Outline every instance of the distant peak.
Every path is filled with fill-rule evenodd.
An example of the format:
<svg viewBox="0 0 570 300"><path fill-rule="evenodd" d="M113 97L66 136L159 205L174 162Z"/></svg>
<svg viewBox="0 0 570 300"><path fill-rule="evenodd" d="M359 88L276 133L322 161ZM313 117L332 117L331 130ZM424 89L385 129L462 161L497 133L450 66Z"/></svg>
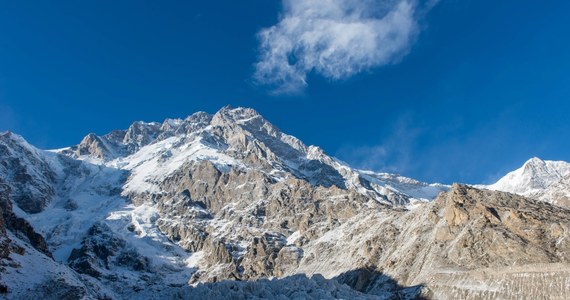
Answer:
<svg viewBox="0 0 570 300"><path fill-rule="evenodd" d="M0 137L6 139L12 140L18 142L23 142L27 144L28 144L26 140L21 136L12 132L13 131L5 131L0 134Z"/></svg>
<svg viewBox="0 0 570 300"><path fill-rule="evenodd" d="M99 140L99 137L94 133L90 133L88 134L83 138L82 143L87 141L94 140Z"/></svg>
<svg viewBox="0 0 570 300"><path fill-rule="evenodd" d="M30 150L33 149L35 150L35 147L28 143L28 141L21 136L17 134L10 131L6 131L0 134L0 142L6 143L14 145L18 145L26 148Z"/></svg>
<svg viewBox="0 0 570 300"><path fill-rule="evenodd" d="M526 162L525 161L525 165L530 164L534 164L532 165L539 164L544 164L545 162L545 161L537 157L533 157L530 159Z"/></svg>
<svg viewBox="0 0 570 300"><path fill-rule="evenodd" d="M79 145L80 149L82 147L89 147L93 145L101 146L102 144L101 138L94 133L89 133L83 138Z"/></svg>
<svg viewBox="0 0 570 300"><path fill-rule="evenodd" d="M212 117L213 116L203 111L198 111L200 112L196 112L187 117L186 117L185 121L190 122L200 122L205 121L209 122L211 119Z"/></svg>
<svg viewBox="0 0 570 300"><path fill-rule="evenodd" d="M163 126L176 127L182 124L183 120L178 118L176 119L175 119L168 118L164 120L162 124Z"/></svg>
<svg viewBox="0 0 570 300"><path fill-rule="evenodd" d="M129 128L138 127L157 127L161 125L160 123L156 122L152 122L138 121L134 121Z"/></svg>
<svg viewBox="0 0 570 300"><path fill-rule="evenodd" d="M523 173L527 173L528 172L533 173L537 172L541 170L545 171L547 169L547 165L546 162L541 159L537 157L533 157L524 163L523 168L522 166Z"/></svg>
<svg viewBox="0 0 570 300"><path fill-rule="evenodd" d="M252 108L244 107L237 107L235 108L229 105L227 105L223 107L217 112L220 113L230 114L237 115L245 114L252 115L259 115L259 113L253 109Z"/></svg>
<svg viewBox="0 0 570 300"><path fill-rule="evenodd" d="M258 112L251 108L241 107L233 108L228 105L219 110L214 116L213 120L225 120L233 122L241 122L253 119L261 116Z"/></svg>

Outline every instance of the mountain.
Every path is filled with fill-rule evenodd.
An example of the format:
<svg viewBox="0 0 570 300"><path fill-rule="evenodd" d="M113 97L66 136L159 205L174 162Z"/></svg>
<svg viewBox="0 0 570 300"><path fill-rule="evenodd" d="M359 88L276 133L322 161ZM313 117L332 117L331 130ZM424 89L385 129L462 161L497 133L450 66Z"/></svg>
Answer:
<svg viewBox="0 0 570 300"><path fill-rule="evenodd" d="M535 157L529 160L520 168L507 174L495 183L484 187L493 190L504 191L514 193L532 198L537 199L561 206L570 207L570 163L562 161L545 161Z"/></svg>
<svg viewBox="0 0 570 300"><path fill-rule="evenodd" d="M404 299L422 298L452 299L551 297L564 294L570 274L569 210L546 201L456 184L452 186L425 183L398 175L358 170L328 155L320 148L306 145L296 138L282 132L252 109L225 107L212 115L200 111L184 119L168 119L161 123L134 122L127 130L116 130L101 137L90 133L78 145L50 151L36 149L15 133L0 134L0 202L2 210L0 221L0 291L9 298L78 299L217 299L221 298Z"/></svg>
<svg viewBox="0 0 570 300"><path fill-rule="evenodd" d="M265 174L275 181L281 181L289 177L303 179L315 186L350 188L388 204L405 205L415 201L425 201L433 198L447 187L443 185L422 183L412 179L390 174L359 171L325 154L322 149L314 146L307 146L295 137L283 133L251 108L232 108L228 106L212 115L202 112L196 113L185 119L167 119L162 124L154 122L150 123L136 122L126 130L117 130L100 137L93 134L87 135L79 145L64 149L60 153L75 158L130 171L135 174L128 184L128 191L156 189L158 187L153 182L174 173L184 162L210 160L219 170L256 170Z"/></svg>

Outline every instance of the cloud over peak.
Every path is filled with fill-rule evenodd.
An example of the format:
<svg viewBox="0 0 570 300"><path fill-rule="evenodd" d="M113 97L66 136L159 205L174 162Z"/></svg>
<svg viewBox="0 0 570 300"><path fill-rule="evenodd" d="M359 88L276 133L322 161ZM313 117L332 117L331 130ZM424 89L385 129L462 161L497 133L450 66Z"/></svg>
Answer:
<svg viewBox="0 0 570 300"><path fill-rule="evenodd" d="M306 80L307 74L313 71L327 78L334 80L346 79L360 72L376 67L389 64L397 61L406 54L415 38L418 28L416 17L417 4L415 0L321 0L317 1L297 0L283 0L283 11L279 22L274 26L261 30L258 34L259 42L259 60L255 65L254 81L270 86L278 93L295 93L301 91L307 84Z"/></svg>

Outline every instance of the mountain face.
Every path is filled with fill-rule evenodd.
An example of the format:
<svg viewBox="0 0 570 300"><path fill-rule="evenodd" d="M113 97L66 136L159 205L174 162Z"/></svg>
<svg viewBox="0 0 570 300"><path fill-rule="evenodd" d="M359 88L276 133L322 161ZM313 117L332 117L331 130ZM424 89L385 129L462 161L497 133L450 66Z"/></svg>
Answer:
<svg viewBox="0 0 570 300"><path fill-rule="evenodd" d="M560 206L570 207L570 163L562 161L545 161L538 158L532 158L526 162L522 167L508 174L495 183L485 187L489 189L509 192L548 202Z"/></svg>
<svg viewBox="0 0 570 300"><path fill-rule="evenodd" d="M213 115L198 112L185 119L169 119L161 123L134 122L127 130L117 130L102 136L88 134L78 145L54 151L38 150L13 133L0 134L0 262L0 292L9 298L78 299L192 299L247 298L370 299L412 299L420 297L439 299L552 298L566 293L570 282L570 211L545 196L547 190L562 185L570 170L561 163L544 162L517 174L494 189L519 188L512 191L529 197L459 185L428 184L398 175L357 170L279 130L252 109L225 107Z"/></svg>
<svg viewBox="0 0 570 300"><path fill-rule="evenodd" d="M190 161L209 161L222 171L230 170L256 170L265 174L272 180L277 181L292 177L304 180L315 186L349 188L388 204L406 205L412 202L432 199L441 191L447 188L442 185L421 183L415 180L391 174L381 174L354 170L347 165L327 155L318 147L305 145L295 137L283 133L252 109L227 107L212 115L200 112L194 114L185 119L167 119L163 124L136 122L125 131L117 130L101 137L91 134L85 137L80 144L61 151L62 154L75 158L130 171L134 175L128 183L128 191L149 191L158 189L156 182L171 174L184 163Z"/></svg>

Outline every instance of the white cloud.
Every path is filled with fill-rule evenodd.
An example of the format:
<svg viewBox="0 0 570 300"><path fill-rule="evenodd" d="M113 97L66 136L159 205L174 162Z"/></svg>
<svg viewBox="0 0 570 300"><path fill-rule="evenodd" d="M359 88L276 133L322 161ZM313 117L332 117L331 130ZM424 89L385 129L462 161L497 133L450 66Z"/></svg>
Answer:
<svg viewBox="0 0 570 300"><path fill-rule="evenodd" d="M255 65L254 78L256 82L274 87L278 93L294 93L303 89L307 84L306 80L307 74L313 71L327 78L334 80L346 79L360 72L376 67L396 62L406 55L418 31L418 26L416 18L417 0L283 0L283 11L278 24L260 31L258 35L260 42L260 59Z"/></svg>

